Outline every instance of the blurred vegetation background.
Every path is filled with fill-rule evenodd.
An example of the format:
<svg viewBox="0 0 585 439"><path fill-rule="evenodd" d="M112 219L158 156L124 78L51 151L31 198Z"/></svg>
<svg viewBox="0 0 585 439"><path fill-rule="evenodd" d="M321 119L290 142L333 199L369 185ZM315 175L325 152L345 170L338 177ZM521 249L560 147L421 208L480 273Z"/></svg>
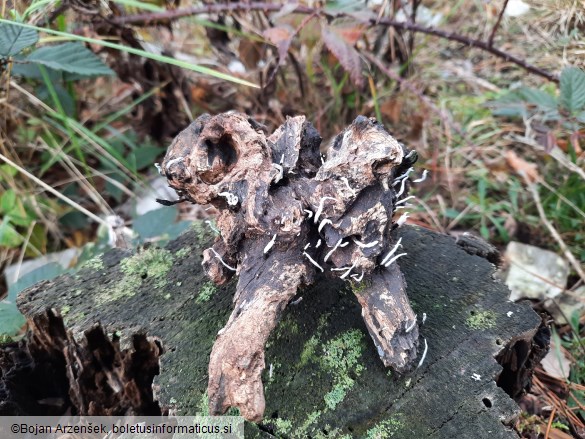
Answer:
<svg viewBox="0 0 585 439"><path fill-rule="evenodd" d="M446 233L474 232L503 250L511 240L557 253L567 265L568 274L554 286L576 304L563 321L552 321L555 357L568 369L557 377L541 368L531 397L521 401L526 411L515 427L523 437L577 437L585 432L585 311L585 168L585 2L576 0L430 1L413 0L272 2L192 2L188 0L0 0L0 268L6 272L0 290L0 336L7 340L23 335L25 322L15 307L16 294L30 284L76 268L110 247L120 245L119 236L130 246L170 240L196 220L211 221L214 213L195 207L157 208L152 199L170 197L153 164L161 161L171 139L199 115L238 109L273 130L290 115L305 114L327 141L360 114L376 117L396 137L420 154L419 169L429 169L429 178L418 186L408 222ZM544 312L544 299L533 299L535 308ZM25 265L42 256L42 264Z"/></svg>

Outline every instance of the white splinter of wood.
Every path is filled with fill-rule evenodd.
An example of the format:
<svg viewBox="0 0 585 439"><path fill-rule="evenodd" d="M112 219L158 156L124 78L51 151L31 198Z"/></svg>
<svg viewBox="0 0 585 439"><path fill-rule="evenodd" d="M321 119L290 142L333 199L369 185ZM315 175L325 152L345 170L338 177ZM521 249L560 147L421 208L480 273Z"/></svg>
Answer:
<svg viewBox="0 0 585 439"><path fill-rule="evenodd" d="M324 202L329 199L330 200L335 200L335 198L326 196L325 196L321 198L318 208L315 214L314 221L315 225L317 223L320 216L323 210L324 206Z"/></svg>
<svg viewBox="0 0 585 439"><path fill-rule="evenodd" d="M311 217L312 219L313 213L311 210L306 209L304 209L304 213L305 211L308 215L309 220Z"/></svg>
<svg viewBox="0 0 585 439"><path fill-rule="evenodd" d="M276 177L275 176L274 183L278 183L283 177L283 167L279 164L272 163L272 166L278 170L278 174Z"/></svg>
<svg viewBox="0 0 585 439"><path fill-rule="evenodd" d="M411 325L408 326L405 330L406 333L409 333L415 326L417 321L417 317L416 314L414 320Z"/></svg>
<svg viewBox="0 0 585 439"><path fill-rule="evenodd" d="M404 203L408 200L416 197L413 195L410 196L405 198L404 198L400 200L395 203L395 206L397 206Z"/></svg>
<svg viewBox="0 0 585 439"><path fill-rule="evenodd" d="M228 205L233 206L238 204L239 200L237 196L236 195L226 191L218 194L219 196L224 197L225 197L228 204Z"/></svg>
<svg viewBox="0 0 585 439"><path fill-rule="evenodd" d="M404 192L406 187L406 183L408 179L409 178L403 178L401 182L401 186L399 191L396 195L397 198L401 196Z"/></svg>
<svg viewBox="0 0 585 439"><path fill-rule="evenodd" d="M420 324L424 324L427 318L427 314L423 312L422 323Z"/></svg>
<svg viewBox="0 0 585 439"><path fill-rule="evenodd" d="M394 179L392 185L393 187L397 185L403 181L403 180L407 179L410 174L410 173L414 171L414 167L410 167L405 173Z"/></svg>
<svg viewBox="0 0 585 439"><path fill-rule="evenodd" d="M425 181L429 172L429 171L425 169L423 172L422 176L418 179L411 181L414 183L419 183Z"/></svg>
<svg viewBox="0 0 585 439"><path fill-rule="evenodd" d="M391 259L385 264L383 265L386 267L390 266L393 263L399 258L403 256L407 255L407 253L402 253L395 256Z"/></svg>
<svg viewBox="0 0 585 439"><path fill-rule="evenodd" d="M381 265L385 265L388 260L392 257L401 245L402 238L401 236L391 251L385 256L381 262Z"/></svg>
<svg viewBox="0 0 585 439"><path fill-rule="evenodd" d="M326 262L329 258L335 251L340 245L342 241L342 239L339 239L332 249L332 250L328 252L324 258L324 262Z"/></svg>
<svg viewBox="0 0 585 439"><path fill-rule="evenodd" d="M341 177L341 181L343 181L348 189L355 198L356 195L356 191L352 188L351 187L347 178L348 177Z"/></svg>
<svg viewBox="0 0 585 439"><path fill-rule="evenodd" d="M350 269L354 267L353 264L352 266L348 266L336 268L332 268L331 271L345 271Z"/></svg>
<svg viewBox="0 0 585 439"><path fill-rule="evenodd" d="M332 224L332 221L328 219L323 219L320 224L318 228L318 232L321 232L323 228L326 224Z"/></svg>
<svg viewBox="0 0 585 439"><path fill-rule="evenodd" d="M421 367L426 357L428 349L428 344L426 338L424 340L425 346L421 359L418 365L417 364L417 368Z"/></svg>
<svg viewBox="0 0 585 439"><path fill-rule="evenodd" d="M311 245L312 244L308 243L304 246L304 250L307 250Z"/></svg>
<svg viewBox="0 0 585 439"><path fill-rule="evenodd" d="M266 254L273 246L275 242L277 235L278 234L274 234L274 235L270 241L267 244L264 249L264 252L262 253Z"/></svg>
<svg viewBox="0 0 585 439"><path fill-rule="evenodd" d="M355 238L352 238L353 241L358 247L363 248L370 248L378 244L380 242L377 240L373 241L367 244L360 241Z"/></svg>
<svg viewBox="0 0 585 439"><path fill-rule="evenodd" d="M233 267L227 264L217 252L215 249L211 248L211 250L218 259L222 264L224 266L230 270L233 271L237 271L236 268Z"/></svg>
<svg viewBox="0 0 585 439"><path fill-rule="evenodd" d="M397 227L400 227L407 221L409 214L410 213L406 212L405 213L401 215L397 221L396 220Z"/></svg>
<svg viewBox="0 0 585 439"><path fill-rule="evenodd" d="M154 165L158 171L159 175L162 175L163 174L162 169L159 163L154 163Z"/></svg>
<svg viewBox="0 0 585 439"><path fill-rule="evenodd" d="M359 276L356 274L351 275L351 276L356 282L360 282L363 278L364 274L364 272L363 270Z"/></svg>
<svg viewBox="0 0 585 439"><path fill-rule="evenodd" d="M340 279L345 279L351 272L355 266L356 264L354 263L341 277L340 275Z"/></svg>
<svg viewBox="0 0 585 439"><path fill-rule="evenodd" d="M299 298L295 300L290 302L290 305L295 305L295 306L299 304L303 299L303 298L301 295Z"/></svg>
<svg viewBox="0 0 585 439"><path fill-rule="evenodd" d="M173 159L168 162L167 163L165 168L167 172L169 169L169 167L176 163L178 163L184 160L184 157L179 157L174 159Z"/></svg>
<svg viewBox="0 0 585 439"><path fill-rule="evenodd" d="M317 241L316 248L319 248L321 246L322 242L322 240L320 239Z"/></svg>
<svg viewBox="0 0 585 439"><path fill-rule="evenodd" d="M321 272L324 272L324 270L309 254L305 252L303 252L303 256L305 256L313 265L321 270Z"/></svg>

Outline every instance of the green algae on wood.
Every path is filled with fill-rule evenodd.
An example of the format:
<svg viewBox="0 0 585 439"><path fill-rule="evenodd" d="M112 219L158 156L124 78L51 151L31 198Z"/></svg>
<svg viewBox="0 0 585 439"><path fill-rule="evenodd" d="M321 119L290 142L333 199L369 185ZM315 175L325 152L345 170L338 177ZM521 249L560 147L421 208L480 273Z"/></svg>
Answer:
<svg viewBox="0 0 585 439"><path fill-rule="evenodd" d="M470 328L478 330L481 329L487 329L495 327L496 323L496 314L492 311L471 311L472 315L466 320L466 323Z"/></svg>
<svg viewBox="0 0 585 439"><path fill-rule="evenodd" d="M120 270L124 275L120 281L111 288L103 288L94 297L96 304L101 305L117 300L134 296L144 281L149 280L154 281L154 288L157 289L163 288L167 283L166 275L172 267L174 258L171 252L165 249L150 247L120 261Z"/></svg>
<svg viewBox="0 0 585 439"><path fill-rule="evenodd" d="M209 301L214 293L216 292L217 288L215 284L210 281L208 281L202 286L196 299L197 304L198 303L203 303Z"/></svg>

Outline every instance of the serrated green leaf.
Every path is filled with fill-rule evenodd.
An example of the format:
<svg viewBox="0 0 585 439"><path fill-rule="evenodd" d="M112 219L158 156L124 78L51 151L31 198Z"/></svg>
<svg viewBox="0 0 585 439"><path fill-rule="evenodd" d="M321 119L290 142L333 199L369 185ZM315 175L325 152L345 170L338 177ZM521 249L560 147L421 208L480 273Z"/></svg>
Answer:
<svg viewBox="0 0 585 439"><path fill-rule="evenodd" d="M517 91L523 99L528 102L536 106L541 110L548 110L555 109L558 104L556 98L545 92L538 89L527 87L522 87Z"/></svg>
<svg viewBox="0 0 585 439"><path fill-rule="evenodd" d="M27 61L44 65L55 70L89 76L98 75L112 75L115 73L107 66L90 50L83 45L78 43L69 42L62 44L42 47L36 50L26 58Z"/></svg>
<svg viewBox="0 0 585 439"><path fill-rule="evenodd" d="M38 33L35 29L24 28L11 23L4 22L0 24L0 57L5 57L12 56L19 53L24 49L34 44L38 41Z"/></svg>
<svg viewBox="0 0 585 439"><path fill-rule="evenodd" d="M565 108L572 114L584 109L585 105L585 72L579 68L573 67L568 67L563 70L560 77L560 99L561 105Z"/></svg>
<svg viewBox="0 0 585 439"><path fill-rule="evenodd" d="M31 79L43 79L42 75L39 69L39 65L27 62L22 58L19 59L15 58L16 63L14 63L11 71L12 75L18 76ZM50 79L54 82L62 80L62 73L49 68L47 68L47 73Z"/></svg>

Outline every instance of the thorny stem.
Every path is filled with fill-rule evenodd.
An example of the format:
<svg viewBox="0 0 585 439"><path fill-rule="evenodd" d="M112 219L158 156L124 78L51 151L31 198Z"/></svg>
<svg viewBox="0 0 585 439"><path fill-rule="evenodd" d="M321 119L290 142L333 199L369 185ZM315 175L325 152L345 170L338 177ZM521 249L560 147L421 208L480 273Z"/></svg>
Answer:
<svg viewBox="0 0 585 439"><path fill-rule="evenodd" d="M379 25L431 35L452 41L458 42L469 47L481 49L518 66L529 72L545 78L555 83L559 82L559 77L509 53L493 47L491 43L444 30L425 26L412 22L403 22L388 18L369 18L368 23L372 26ZM109 23L124 25L128 24L139 25L155 25L163 21L189 16L202 14L225 13L241 11L246 12L261 10L268 12L282 10L283 4L258 2L244 3L237 2L225 4L221 3L182 8L161 12L145 13L110 18ZM343 12L329 12L322 9L299 5L291 13L318 15L331 19L338 18L351 18L351 15Z"/></svg>
<svg viewBox="0 0 585 439"><path fill-rule="evenodd" d="M500 24L502 18L508 3L508 0L504 0L504 3L500 11L496 22L493 27L492 31L488 40L488 44L491 48L493 45L493 41L494 39Z"/></svg>

